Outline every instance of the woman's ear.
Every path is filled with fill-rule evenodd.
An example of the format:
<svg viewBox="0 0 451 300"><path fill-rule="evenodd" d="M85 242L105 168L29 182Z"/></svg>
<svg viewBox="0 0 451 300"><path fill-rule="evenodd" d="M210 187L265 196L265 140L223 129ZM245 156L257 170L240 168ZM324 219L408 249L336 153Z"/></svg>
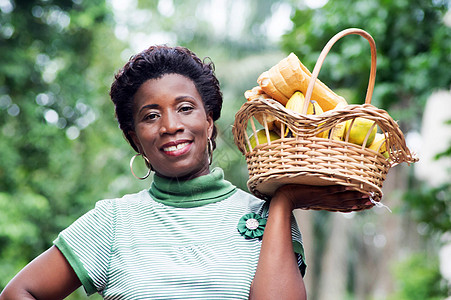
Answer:
<svg viewBox="0 0 451 300"><path fill-rule="evenodd" d="M212 115L212 113L208 113L210 114L207 114L207 120L208 126L207 133L209 138L211 138L213 133L214 123Z"/></svg>

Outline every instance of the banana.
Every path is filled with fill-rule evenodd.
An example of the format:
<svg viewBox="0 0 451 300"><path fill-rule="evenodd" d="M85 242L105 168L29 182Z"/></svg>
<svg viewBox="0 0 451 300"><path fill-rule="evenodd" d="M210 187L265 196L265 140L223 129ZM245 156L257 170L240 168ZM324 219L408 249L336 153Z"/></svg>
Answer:
<svg viewBox="0 0 451 300"><path fill-rule="evenodd" d="M307 110L307 114L310 115L319 115L323 113L324 112L323 110L316 100L310 100L310 102Z"/></svg>
<svg viewBox="0 0 451 300"><path fill-rule="evenodd" d="M317 101L313 100L310 100L310 103L308 107L307 114L315 115L319 115L323 113L324 112L323 110ZM327 138L328 136L328 131L323 131L319 133L315 136L322 138ZM324 124L323 122L320 126Z"/></svg>
<svg viewBox="0 0 451 300"><path fill-rule="evenodd" d="M304 94L299 91L295 91L286 103L285 107L288 109L298 113L302 113L303 105L304 107L305 98ZM287 128L284 135L285 137L289 135L291 131Z"/></svg>
<svg viewBox="0 0 451 300"><path fill-rule="evenodd" d="M340 122L333 128L331 130L328 134L329 139L334 140L341 141L343 140L346 128L346 122Z"/></svg>
<svg viewBox="0 0 451 300"><path fill-rule="evenodd" d="M348 137L348 141L355 144L359 145L363 145L364 141L370 129L371 131L365 145L368 148L372 143L374 141L377 130L377 125L372 126L375 122L362 117L358 117L353 120L346 121L345 134L344 133L345 138Z"/></svg>
<svg viewBox="0 0 451 300"><path fill-rule="evenodd" d="M340 141L342 141L343 140L346 127L346 122L340 122L333 128L330 131L329 130L327 135L329 139ZM346 104L342 102L341 102L336 105L335 110L343 108Z"/></svg>
<svg viewBox="0 0 451 300"><path fill-rule="evenodd" d="M296 91L289 99L285 107L288 109L298 113L302 113L303 105L304 107L305 98L304 94L299 91Z"/></svg>
<svg viewBox="0 0 451 300"><path fill-rule="evenodd" d="M290 110L294 111L301 114L304 106L305 101L305 97L303 93L299 91L296 91L290 98L287 103L285 107ZM323 113L324 112L320 105L319 105L317 101L311 99L307 109L307 115L318 115Z"/></svg>
<svg viewBox="0 0 451 300"><path fill-rule="evenodd" d="M286 104L286 108L298 113L302 113L305 101L305 97L303 93L299 91L296 91L290 98ZM323 113L323 110L316 100L310 100L310 102L307 109L307 115L319 115ZM328 132L324 131L317 135L318 137L327 138L327 133ZM288 128L284 136L287 136L289 131L288 132Z"/></svg>
<svg viewBox="0 0 451 300"><path fill-rule="evenodd" d="M376 133L374 140L370 146L367 148L373 150L373 151L381 153L384 157L388 159L389 157L389 151L387 151L386 142L386 140L384 134L380 133Z"/></svg>

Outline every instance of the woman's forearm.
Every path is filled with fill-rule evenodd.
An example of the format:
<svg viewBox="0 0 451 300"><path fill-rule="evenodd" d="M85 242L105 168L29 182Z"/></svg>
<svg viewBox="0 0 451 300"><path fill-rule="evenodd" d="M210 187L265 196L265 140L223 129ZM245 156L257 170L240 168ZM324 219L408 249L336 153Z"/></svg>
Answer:
<svg viewBox="0 0 451 300"><path fill-rule="evenodd" d="M256 273L253 282L249 299L306 299L306 293L302 277L298 267L292 244L291 227L291 219L293 207L292 203L280 197L276 197L271 200L269 214L264 234Z"/></svg>
<svg viewBox="0 0 451 300"><path fill-rule="evenodd" d="M17 299L30 300L35 300L37 299L28 292L29 291L23 290L19 290L15 289L12 287L7 287L0 295L0 300L13 300Z"/></svg>

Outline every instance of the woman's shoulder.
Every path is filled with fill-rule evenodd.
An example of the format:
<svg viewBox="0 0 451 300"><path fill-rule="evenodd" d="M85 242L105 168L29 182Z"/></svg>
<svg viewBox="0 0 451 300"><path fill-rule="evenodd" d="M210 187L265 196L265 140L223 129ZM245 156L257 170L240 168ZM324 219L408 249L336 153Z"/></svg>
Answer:
<svg viewBox="0 0 451 300"><path fill-rule="evenodd" d="M251 206L260 207L266 203L266 201L259 198L258 198L252 194L239 188L236 188L236 192L230 197L235 201L238 201L248 206Z"/></svg>
<svg viewBox="0 0 451 300"><path fill-rule="evenodd" d="M250 200L255 201L263 201L262 199L258 198L252 194L247 191L245 191L242 189L237 187L236 189L236 193L234 194L241 196L239 197L244 197Z"/></svg>
<svg viewBox="0 0 451 300"><path fill-rule="evenodd" d="M136 204L144 201L148 202L151 198L147 190L141 190L140 192L127 194L117 198L107 198L97 201L95 205L95 209L109 208L125 206L132 204Z"/></svg>

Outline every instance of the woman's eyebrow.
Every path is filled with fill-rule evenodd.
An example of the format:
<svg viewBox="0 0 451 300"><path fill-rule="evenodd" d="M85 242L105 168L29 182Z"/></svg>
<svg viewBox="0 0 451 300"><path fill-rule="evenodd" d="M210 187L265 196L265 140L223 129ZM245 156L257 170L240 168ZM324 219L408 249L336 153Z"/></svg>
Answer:
<svg viewBox="0 0 451 300"><path fill-rule="evenodd" d="M159 107L159 105L157 104L148 104L143 106L139 109L138 114L142 112L143 110L148 109L154 109Z"/></svg>
<svg viewBox="0 0 451 300"><path fill-rule="evenodd" d="M141 113L143 110L148 109L156 109L160 107L158 104L148 104L143 106L139 109L138 113ZM192 100L196 100L195 98L189 95L183 95L175 98L176 103L177 102L181 102L188 99Z"/></svg>
<svg viewBox="0 0 451 300"><path fill-rule="evenodd" d="M183 96L179 96L175 98L175 101L179 102L183 101L187 99L193 100L197 100L195 98L189 95L181 95Z"/></svg>

